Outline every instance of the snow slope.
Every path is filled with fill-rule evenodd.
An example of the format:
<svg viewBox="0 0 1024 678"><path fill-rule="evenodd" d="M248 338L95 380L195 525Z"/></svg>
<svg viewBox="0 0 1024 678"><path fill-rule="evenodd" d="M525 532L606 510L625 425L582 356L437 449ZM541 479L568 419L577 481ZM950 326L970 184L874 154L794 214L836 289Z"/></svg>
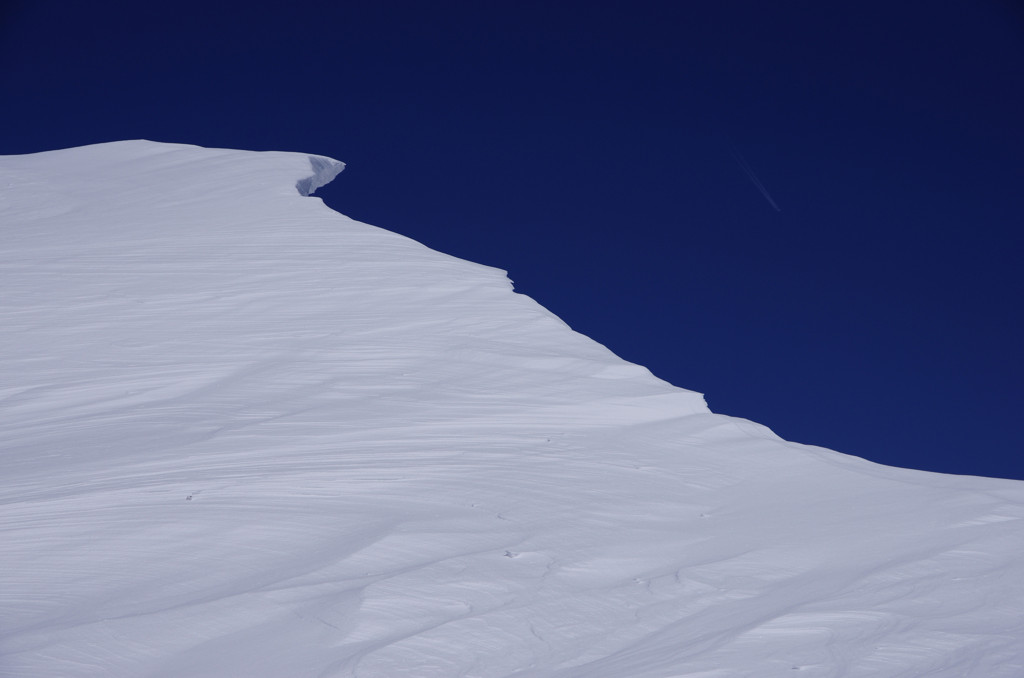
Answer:
<svg viewBox="0 0 1024 678"><path fill-rule="evenodd" d="M396 234L348 219L307 195L341 171L338 161L303 154L242 152L132 141L0 159L0 676L669 678L896 676L1020 678L1024 667L1024 483L894 469L780 439L759 424L709 413L701 395L671 386L572 330L529 298L514 293L503 272L443 255Z"/></svg>

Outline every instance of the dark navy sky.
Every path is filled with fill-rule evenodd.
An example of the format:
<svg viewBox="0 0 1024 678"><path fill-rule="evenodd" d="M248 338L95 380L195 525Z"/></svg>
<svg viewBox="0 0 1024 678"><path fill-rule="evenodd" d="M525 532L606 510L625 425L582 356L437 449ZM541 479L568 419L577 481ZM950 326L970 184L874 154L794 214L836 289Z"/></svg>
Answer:
<svg viewBox="0 0 1024 678"><path fill-rule="evenodd" d="M24 153L129 138L259 150L294 150L329 155L349 163L345 174L318 194L344 214L411 236L441 251L508 270L519 291L529 294L579 330L672 383L704 392L713 411L754 419L786 437L891 464L938 471L1024 479L1022 227L1024 223L1024 11L1017 2L990 0L571 2L341 2L289 5L279 2L59 2L31 0L0 9L0 154Z"/></svg>

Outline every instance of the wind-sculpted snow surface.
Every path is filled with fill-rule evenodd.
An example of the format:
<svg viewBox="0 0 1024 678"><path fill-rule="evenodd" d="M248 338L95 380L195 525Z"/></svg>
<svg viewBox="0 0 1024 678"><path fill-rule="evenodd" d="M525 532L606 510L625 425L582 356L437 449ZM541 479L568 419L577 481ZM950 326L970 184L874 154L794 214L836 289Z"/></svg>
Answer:
<svg viewBox="0 0 1024 678"><path fill-rule="evenodd" d="M437 253L398 235L348 219L305 195L335 176L342 164L312 155L214 150L142 141L0 158L0 350L0 676L553 678L918 677L1020 678L1024 672L1024 488L1021 483L901 470L782 440L760 425L708 412L701 395L673 387L573 331L527 297L514 293L503 272Z"/></svg>

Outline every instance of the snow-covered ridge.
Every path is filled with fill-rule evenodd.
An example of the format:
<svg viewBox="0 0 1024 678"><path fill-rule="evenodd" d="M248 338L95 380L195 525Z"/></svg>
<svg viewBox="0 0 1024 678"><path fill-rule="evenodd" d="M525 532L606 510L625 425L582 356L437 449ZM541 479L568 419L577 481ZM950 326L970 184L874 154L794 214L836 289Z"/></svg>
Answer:
<svg viewBox="0 0 1024 678"><path fill-rule="evenodd" d="M266 191L273 181L278 191L287 186L298 192L300 196L308 196L334 179L345 167L344 163L324 156L299 153L238 151L225 149L209 149L191 145L162 143L145 140L133 140L107 143L22 156L8 156L9 160L16 157L23 174L31 175L35 167L45 167L48 177L74 176L79 178L79 183L88 182L90 175L119 182L127 189L144 186L155 191L173 192L178 186L173 182L164 182L166 176L178 176L188 166L202 165L208 171L215 168L217 177L208 188L223 190L229 181L236 179L235 190L253 193ZM189 190L201 194L205 188L200 181L190 182Z"/></svg>
<svg viewBox="0 0 1024 678"><path fill-rule="evenodd" d="M1016 678L1024 673L1024 484L895 469L780 439L762 425L709 413L701 395L668 384L574 331L529 298L515 293L503 271L442 255L404 237L349 219L306 196L342 171L338 161L297 153L259 153L133 141L0 159L0 599L0 676L408 676L666 678L670 676L907 676Z"/></svg>

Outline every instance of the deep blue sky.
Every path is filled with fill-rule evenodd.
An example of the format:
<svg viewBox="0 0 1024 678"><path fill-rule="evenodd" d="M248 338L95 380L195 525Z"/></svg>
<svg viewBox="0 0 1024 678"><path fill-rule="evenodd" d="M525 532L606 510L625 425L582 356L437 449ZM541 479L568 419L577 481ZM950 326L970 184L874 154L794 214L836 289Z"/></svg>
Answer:
<svg viewBox="0 0 1024 678"><path fill-rule="evenodd" d="M783 436L891 464L945 472L1024 478L1022 227L1024 223L1024 11L1018 3L994 0L571 2L341 2L287 6L279 2L60 2L29 0L0 9L0 154L24 153L129 138L259 150L293 150L329 155L349 163L345 174L318 194L342 213L413 237L441 251L508 270L518 290L532 296L576 328L670 382L704 392L713 410L762 422Z"/></svg>

